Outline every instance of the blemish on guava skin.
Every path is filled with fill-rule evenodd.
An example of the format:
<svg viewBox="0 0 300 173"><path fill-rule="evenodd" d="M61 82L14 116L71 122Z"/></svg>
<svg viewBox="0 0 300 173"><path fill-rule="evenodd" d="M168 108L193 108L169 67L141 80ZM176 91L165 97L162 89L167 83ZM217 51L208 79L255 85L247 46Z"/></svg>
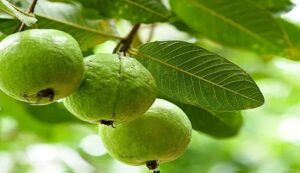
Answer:
<svg viewBox="0 0 300 173"><path fill-rule="evenodd" d="M28 98L29 96L25 93L21 95L23 96L22 97L28 102L30 102Z"/></svg>
<svg viewBox="0 0 300 173"><path fill-rule="evenodd" d="M114 128L115 128L114 123L114 121L108 120L101 120L100 123L101 124L113 127Z"/></svg>
<svg viewBox="0 0 300 173"><path fill-rule="evenodd" d="M36 102L38 103L42 98L49 98L49 101L53 101L54 99L55 94L53 89L51 88L47 88L47 89L39 91L36 95L38 99Z"/></svg>
<svg viewBox="0 0 300 173"><path fill-rule="evenodd" d="M149 169L150 170L154 170L153 173L160 173L159 169L158 171L157 169L159 165L156 160L150 160L152 161L148 161L147 160L146 165Z"/></svg>
<svg viewBox="0 0 300 173"><path fill-rule="evenodd" d="M54 100L55 94L54 90L50 88L49 88L42 90L36 93L37 94L33 94L29 95L25 93L21 95L23 96L22 97L29 103L31 103L30 99L28 98L33 96L37 97L37 101L36 99L35 104L38 104L42 98L49 98L49 101L53 102L52 101Z"/></svg>

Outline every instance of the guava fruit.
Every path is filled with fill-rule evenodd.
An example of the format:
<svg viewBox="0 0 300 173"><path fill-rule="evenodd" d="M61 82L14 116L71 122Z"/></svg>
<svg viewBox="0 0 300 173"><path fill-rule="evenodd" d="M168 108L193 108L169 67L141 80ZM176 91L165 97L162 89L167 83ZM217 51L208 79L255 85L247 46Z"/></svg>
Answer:
<svg viewBox="0 0 300 173"><path fill-rule="evenodd" d="M135 59L117 54L96 54L85 58L86 70L84 79L78 90L64 100L64 103L67 109L81 120L94 123L100 123L110 125L130 121L144 114L152 104L156 97L156 84L154 79L150 72Z"/></svg>
<svg viewBox="0 0 300 173"><path fill-rule="evenodd" d="M83 78L84 72L84 66L83 57L79 46L77 42L73 37L66 33L61 31L50 29L33 29L10 35L0 42L0 89L8 95L18 100L34 104L48 104L56 100L66 97L75 91L79 86Z"/></svg>
<svg viewBox="0 0 300 173"><path fill-rule="evenodd" d="M150 169L154 169L161 163L168 162L176 159L182 155L190 142L192 129L191 123L185 113L177 106L165 100L157 99L146 113L141 117L130 122L117 125L115 128L104 126L99 126L99 132L105 147L110 155L119 160L130 165L141 165L146 164Z"/></svg>

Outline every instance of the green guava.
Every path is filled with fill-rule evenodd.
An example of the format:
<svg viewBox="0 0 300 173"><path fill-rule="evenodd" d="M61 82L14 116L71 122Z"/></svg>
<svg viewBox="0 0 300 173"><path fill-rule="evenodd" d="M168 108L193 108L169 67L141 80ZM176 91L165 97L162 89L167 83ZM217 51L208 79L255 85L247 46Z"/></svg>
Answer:
<svg viewBox="0 0 300 173"><path fill-rule="evenodd" d="M142 115L147 111L154 101L156 97L156 84L154 79L150 72L135 59L116 54L96 54L85 58L86 70L84 79L78 90L64 100L64 104L68 110L80 119L84 121L109 125L116 123L128 122Z"/></svg>
<svg viewBox="0 0 300 173"><path fill-rule="evenodd" d="M176 159L182 155L190 142L192 129L191 123L185 113L177 106L165 100L157 99L156 100L149 110L141 117L128 123L119 124L114 128L106 126L99 126L99 132L105 147L110 155L119 160L130 165L141 165L146 164L151 169L155 169L159 163L169 162Z"/></svg>
<svg viewBox="0 0 300 173"><path fill-rule="evenodd" d="M10 35L0 42L0 89L8 95L18 100L34 104L48 104L56 100L66 97L75 91L79 86L83 78L84 72L84 66L83 57L79 46L76 40L68 34L61 31L49 29L33 29Z"/></svg>

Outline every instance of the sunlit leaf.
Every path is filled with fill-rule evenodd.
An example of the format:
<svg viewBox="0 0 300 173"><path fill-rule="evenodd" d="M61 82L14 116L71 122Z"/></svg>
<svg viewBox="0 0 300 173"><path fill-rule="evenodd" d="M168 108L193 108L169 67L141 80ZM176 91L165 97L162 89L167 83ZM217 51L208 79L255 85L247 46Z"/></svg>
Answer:
<svg viewBox="0 0 300 173"><path fill-rule="evenodd" d="M116 18L122 18L127 19L133 22L142 23L146 23L161 22L168 21L169 17L170 17L170 13L163 5L160 0L107 0L98 0L99 2L98 8L99 6L101 12L105 14L106 16Z"/></svg>
<svg viewBox="0 0 300 173"><path fill-rule="evenodd" d="M36 22L37 20L34 16L34 15L26 13L9 3L7 0L0 0L0 12L2 11L8 14L17 18L28 26L30 26Z"/></svg>
<svg viewBox="0 0 300 173"><path fill-rule="evenodd" d="M238 48L249 50L266 54L287 54L293 45L291 44L289 39L284 32L271 13L251 2L238 0L221 0L223 1L215 0L170 0L171 6L179 18L194 30L198 32L203 36L223 45Z"/></svg>
<svg viewBox="0 0 300 173"><path fill-rule="evenodd" d="M251 0L252 2L257 4L266 9L272 12L278 13L279 12L285 12L289 11L293 6L293 2L292 4L291 0Z"/></svg>
<svg viewBox="0 0 300 173"><path fill-rule="evenodd" d="M14 19L14 16L8 14L0 11L0 19Z"/></svg>
<svg viewBox="0 0 300 173"><path fill-rule="evenodd" d="M91 19L84 15L88 12L78 3L74 2L52 2L45 0L39 0L36 7L35 11L35 15L39 21L35 24L37 28L52 29L56 29L64 31L70 34L78 41L80 45L83 50L94 46L107 40L114 39L120 39L120 37L118 36L114 27L111 23L102 19ZM0 30L1 32L3 27L12 32L16 26L12 26L1 21L0 26ZM29 1L27 0L20 1L22 7L26 7ZM8 28L8 25L12 27Z"/></svg>
<svg viewBox="0 0 300 173"><path fill-rule="evenodd" d="M49 28L58 29L69 33L75 37L78 41L81 47L84 49L95 46L100 43L110 39L116 39L118 38L113 27L109 22L102 20L89 20L84 16L84 12L82 8L79 4L73 3L51 2L44 0L40 0L37 5L36 11L36 15L40 21L36 24L40 28Z"/></svg>

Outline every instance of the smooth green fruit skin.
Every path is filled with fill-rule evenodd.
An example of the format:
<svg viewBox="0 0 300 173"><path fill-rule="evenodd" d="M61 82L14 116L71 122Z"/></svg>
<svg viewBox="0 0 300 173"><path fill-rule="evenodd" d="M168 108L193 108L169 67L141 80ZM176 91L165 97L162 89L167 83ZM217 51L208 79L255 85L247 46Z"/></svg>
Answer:
<svg viewBox="0 0 300 173"><path fill-rule="evenodd" d="M141 117L131 122L117 125L116 128L100 125L99 132L103 142L109 154L115 158L125 163L132 165L140 165L144 164L148 161L156 160L160 163L168 162L176 159L182 155L190 142L192 129L191 123L183 111L175 105L167 101L160 99L156 99L156 100L149 110Z"/></svg>
<svg viewBox="0 0 300 173"><path fill-rule="evenodd" d="M99 123L101 120L114 121L114 123L128 122L144 114L152 104L156 97L156 84L154 79L150 72L136 60L132 58L123 56L116 54L97 54L85 58L86 70L84 79L78 90L63 101L68 110L80 119L89 122Z"/></svg>
<svg viewBox="0 0 300 173"><path fill-rule="evenodd" d="M67 96L74 92L79 86L83 78L84 70L84 66L83 57L79 46L76 40L68 34L61 31L49 29L34 29L13 34L5 38L0 44L0 89L8 95L18 100L35 104L47 104ZM54 99L49 98L47 95L42 96L37 94L44 89L52 89L54 92Z"/></svg>

